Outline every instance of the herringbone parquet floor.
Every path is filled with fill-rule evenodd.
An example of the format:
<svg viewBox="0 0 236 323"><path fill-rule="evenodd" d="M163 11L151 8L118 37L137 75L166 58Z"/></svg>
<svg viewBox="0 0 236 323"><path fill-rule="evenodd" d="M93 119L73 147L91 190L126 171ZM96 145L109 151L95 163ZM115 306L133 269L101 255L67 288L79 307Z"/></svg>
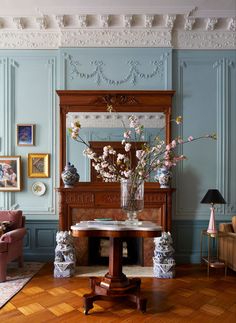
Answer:
<svg viewBox="0 0 236 323"><path fill-rule="evenodd" d="M90 291L88 278L53 279L53 264L47 264L41 270L25 287L0 310L0 322L8 323L23 322L35 323L42 322L79 322L83 323L90 322L113 323L121 322L124 323L139 323L143 322L148 323L156 322L161 323L196 322L201 323L205 322L209 323L214 322L236 322L236 273L229 270L226 278L223 271L211 269L209 279L206 275L206 268L203 266L178 266L176 269L176 278L172 279L142 278L142 290L144 295L148 297L147 312L144 314L136 310L132 304L124 303L112 303L98 300L88 316L83 315L83 304L82 295Z"/></svg>

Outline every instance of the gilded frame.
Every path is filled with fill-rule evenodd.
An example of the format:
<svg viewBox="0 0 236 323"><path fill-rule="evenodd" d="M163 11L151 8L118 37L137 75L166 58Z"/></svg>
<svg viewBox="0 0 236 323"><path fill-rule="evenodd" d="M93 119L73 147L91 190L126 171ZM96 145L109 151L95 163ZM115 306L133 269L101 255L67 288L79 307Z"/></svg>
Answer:
<svg viewBox="0 0 236 323"><path fill-rule="evenodd" d="M45 178L50 177L50 154L46 153L29 153L28 156L28 177L33 178Z"/></svg>

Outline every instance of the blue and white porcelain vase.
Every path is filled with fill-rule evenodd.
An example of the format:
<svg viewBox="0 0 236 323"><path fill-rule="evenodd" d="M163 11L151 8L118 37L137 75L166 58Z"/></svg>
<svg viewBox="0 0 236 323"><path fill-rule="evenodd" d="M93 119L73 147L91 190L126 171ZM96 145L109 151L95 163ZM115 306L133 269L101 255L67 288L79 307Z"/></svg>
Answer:
<svg viewBox="0 0 236 323"><path fill-rule="evenodd" d="M169 168L165 167L164 167L157 169L157 173L155 177L155 178L160 184L160 188L170 188L170 182L172 177L172 173Z"/></svg>
<svg viewBox="0 0 236 323"><path fill-rule="evenodd" d="M61 175L62 180L64 184L64 187L67 188L73 187L74 184L79 181L80 177L78 173L77 174L77 169L69 162L68 162L64 169L64 170Z"/></svg>

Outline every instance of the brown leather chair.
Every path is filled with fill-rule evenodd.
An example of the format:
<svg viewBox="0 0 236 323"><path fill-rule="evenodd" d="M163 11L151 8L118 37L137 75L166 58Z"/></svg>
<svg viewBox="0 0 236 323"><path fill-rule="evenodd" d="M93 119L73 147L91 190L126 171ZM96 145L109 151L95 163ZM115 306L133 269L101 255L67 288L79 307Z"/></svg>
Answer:
<svg viewBox="0 0 236 323"><path fill-rule="evenodd" d="M235 271L236 271L236 216L232 216L232 222L230 223L220 223L219 226L219 231L223 233L219 240L219 257L220 259L225 261L228 267Z"/></svg>
<svg viewBox="0 0 236 323"><path fill-rule="evenodd" d="M15 211L0 211L0 222L6 221L10 221L9 231L2 234L0 238L0 282L6 281L6 276L7 264L13 260L18 260L19 266L23 266L23 240L26 233L26 229L24 227L25 222L25 218L22 214L22 211L19 210Z"/></svg>

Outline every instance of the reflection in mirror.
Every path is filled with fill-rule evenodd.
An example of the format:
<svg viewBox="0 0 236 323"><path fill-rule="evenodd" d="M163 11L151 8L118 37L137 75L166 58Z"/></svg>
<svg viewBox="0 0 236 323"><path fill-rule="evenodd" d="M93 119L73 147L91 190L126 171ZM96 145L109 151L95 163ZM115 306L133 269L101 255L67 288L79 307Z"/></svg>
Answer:
<svg viewBox="0 0 236 323"><path fill-rule="evenodd" d="M71 113L73 112L67 114L66 123L66 160L74 165L80 175L80 181L85 182L89 182L91 178L90 160L83 155L83 151L86 147L83 143L79 143L71 139L68 130L71 126L71 122L78 119L81 125L80 135L86 143L97 142L122 142L124 130L129 128L129 116L133 113L127 112L118 113L112 112L83 112ZM157 113L141 113L139 112L134 114L139 118L140 123L143 125L145 130L143 141L151 143L157 135L158 136L165 140L165 114L161 112Z"/></svg>

